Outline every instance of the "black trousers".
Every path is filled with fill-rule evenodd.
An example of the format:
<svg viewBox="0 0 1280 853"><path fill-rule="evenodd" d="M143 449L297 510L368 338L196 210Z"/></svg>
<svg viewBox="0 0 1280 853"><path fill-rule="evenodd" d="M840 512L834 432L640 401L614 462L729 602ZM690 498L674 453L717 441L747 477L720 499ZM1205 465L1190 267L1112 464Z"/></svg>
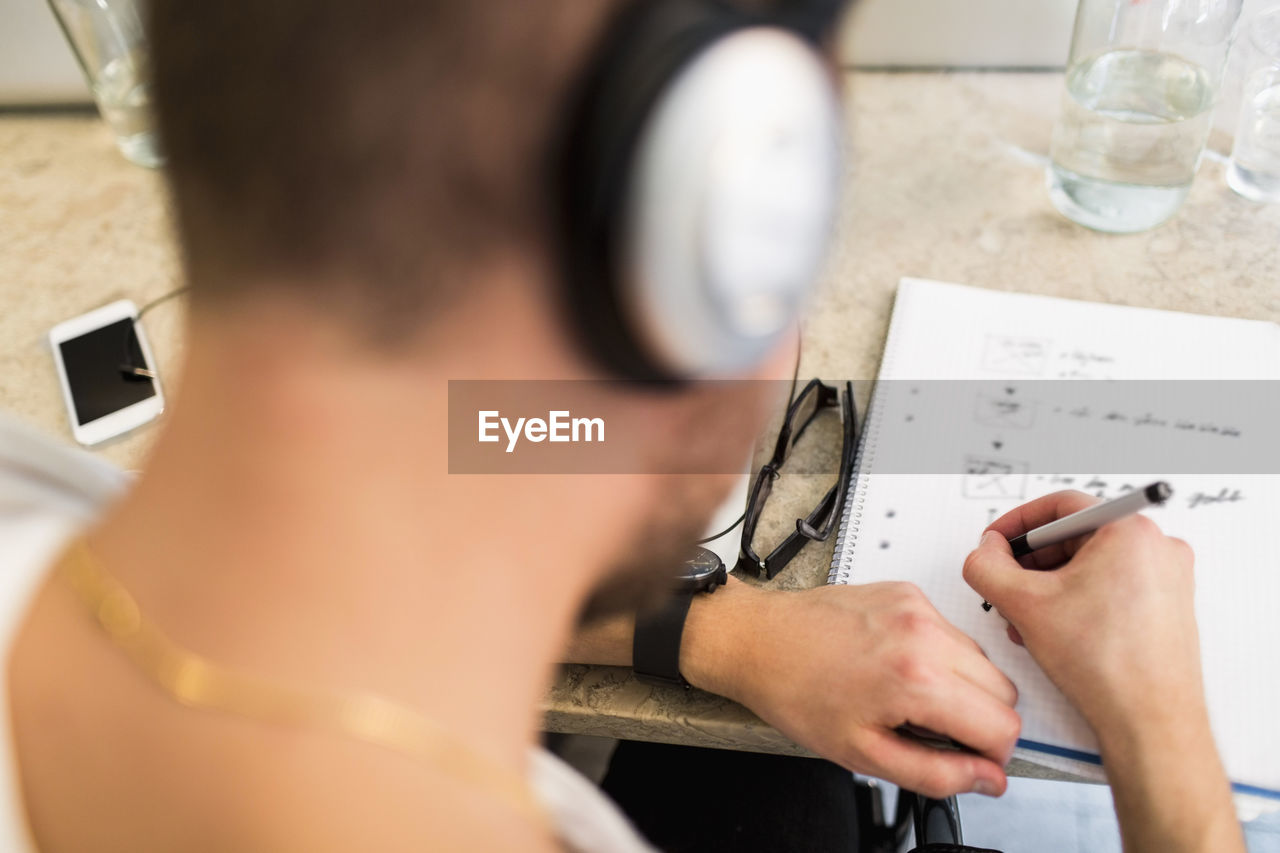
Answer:
<svg viewBox="0 0 1280 853"><path fill-rule="evenodd" d="M628 741L620 742L601 786L652 844L668 853L758 853L854 853L857 849L857 825L853 774L830 762L814 759Z"/></svg>

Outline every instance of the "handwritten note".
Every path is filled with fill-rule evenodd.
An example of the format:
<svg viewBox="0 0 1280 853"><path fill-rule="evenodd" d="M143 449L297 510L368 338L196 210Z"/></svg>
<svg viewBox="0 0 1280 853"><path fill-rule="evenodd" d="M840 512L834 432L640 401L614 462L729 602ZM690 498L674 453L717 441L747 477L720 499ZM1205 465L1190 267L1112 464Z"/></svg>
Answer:
<svg viewBox="0 0 1280 853"><path fill-rule="evenodd" d="M986 524L1024 501L1067 487L1110 498L1158 479L1114 464L1059 471L1038 463L1045 436L1085 436L1097 446L1122 436L1141 438L1131 446L1167 441L1202 458L1266 438L1241 413L1211 400L1215 382L1204 382L1205 396L1133 400L1124 383L1139 380L1280 380L1280 327L1265 323L1078 302L904 279L899 290L861 457L832 567L832 582L914 581L948 619L975 638L1019 687L1023 728L1022 757L1101 778L1095 736L1024 650L1008 641L1000 615L983 611L960 575L961 564ZM1259 476L1242 465L1226 473L1163 471L1176 493L1167 505L1147 512L1167 532L1190 541L1197 554L1197 599L1206 687L1214 731L1238 793L1280 801L1280 577L1280 535L1267 535L1280 517L1280 472ZM1076 386L1061 379L1107 380L1079 385L1082 390L1119 390L1115 399L1073 401L1049 387ZM919 471L893 461L895 445L920 459L933 447L940 455ZM931 407L927 401L934 392L955 397Z"/></svg>

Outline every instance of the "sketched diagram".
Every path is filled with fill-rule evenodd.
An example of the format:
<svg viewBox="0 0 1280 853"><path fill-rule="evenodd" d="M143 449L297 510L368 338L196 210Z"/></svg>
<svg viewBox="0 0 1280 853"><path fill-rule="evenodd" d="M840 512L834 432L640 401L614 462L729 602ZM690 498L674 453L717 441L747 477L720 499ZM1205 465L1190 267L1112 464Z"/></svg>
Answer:
<svg viewBox="0 0 1280 853"><path fill-rule="evenodd" d="M985 371L1002 375L1031 376L1042 376L1047 369L1049 360L1050 341L1045 339L988 334L986 338L983 353L981 367Z"/></svg>
<svg viewBox="0 0 1280 853"><path fill-rule="evenodd" d="M1009 499L1020 500L1024 498L1026 480L1029 467L1025 462L1002 460L986 457L970 456L965 459L965 471L963 481L963 493L966 498L979 499Z"/></svg>
<svg viewBox="0 0 1280 853"><path fill-rule="evenodd" d="M977 398L975 414L975 418L978 423L985 426L1005 428L1028 429L1034 425L1036 403L1008 397L1000 397L980 394Z"/></svg>

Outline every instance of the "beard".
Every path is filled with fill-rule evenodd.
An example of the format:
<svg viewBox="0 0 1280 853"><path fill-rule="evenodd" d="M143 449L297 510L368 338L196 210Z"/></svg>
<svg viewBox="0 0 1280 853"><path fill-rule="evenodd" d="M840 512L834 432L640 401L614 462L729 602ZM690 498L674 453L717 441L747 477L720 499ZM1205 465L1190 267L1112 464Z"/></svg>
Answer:
<svg viewBox="0 0 1280 853"><path fill-rule="evenodd" d="M603 578L588 596L579 614L579 626L615 615L658 608L669 598L675 589L674 579L680 574L683 563L693 554L694 544L701 537L720 502L724 500L731 483L729 477L673 476L664 478L666 499L641 519L619 554L608 567Z"/></svg>
<svg viewBox="0 0 1280 853"><path fill-rule="evenodd" d="M579 626L610 616L657 608L673 595L676 580L718 508L747 468L753 446L769 412L780 408L786 383L766 381L703 383L677 404L670 404L647 425L655 443L650 446L648 470L671 472L740 472L736 474L657 474L652 505L639 515L616 556L610 561L579 612Z"/></svg>

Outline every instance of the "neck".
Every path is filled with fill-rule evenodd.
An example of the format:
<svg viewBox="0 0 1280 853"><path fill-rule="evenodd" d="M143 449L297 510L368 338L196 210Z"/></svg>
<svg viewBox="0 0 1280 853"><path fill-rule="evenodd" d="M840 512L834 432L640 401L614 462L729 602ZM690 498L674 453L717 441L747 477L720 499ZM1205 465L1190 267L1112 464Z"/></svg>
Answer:
<svg viewBox="0 0 1280 853"><path fill-rule="evenodd" d="M196 322L179 395L143 476L90 540L105 566L129 588L147 615L180 644L225 664L271 679L326 691L374 691L416 708L472 747L519 771L538 728L537 708L580 602L619 535L617 526L593 517L581 484L560 477L450 477L447 456L447 379L484 373L484 363L362 355L320 327L292 328L264 315L252 323ZM465 318L454 326L478 328Z"/></svg>

